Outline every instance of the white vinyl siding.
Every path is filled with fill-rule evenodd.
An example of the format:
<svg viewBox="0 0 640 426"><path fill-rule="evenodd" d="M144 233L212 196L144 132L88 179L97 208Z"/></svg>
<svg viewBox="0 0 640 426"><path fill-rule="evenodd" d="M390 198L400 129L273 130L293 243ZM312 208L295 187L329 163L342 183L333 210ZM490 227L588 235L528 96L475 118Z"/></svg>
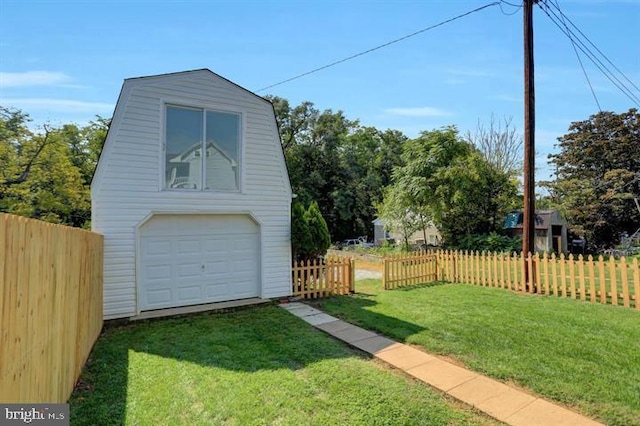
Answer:
<svg viewBox="0 0 640 426"><path fill-rule="evenodd" d="M207 70L170 75L126 80L124 84L92 185L92 229L105 235L104 282L104 310L106 319L133 316L140 310L136 282L138 275L136 257L140 255L140 227L154 214L244 214L253 217L260 229L260 298L272 298L290 295L290 212L291 192L272 107L269 103ZM240 145L240 191L165 191L164 152L164 106L169 105L195 105L215 111L236 111L241 114L242 138Z"/></svg>

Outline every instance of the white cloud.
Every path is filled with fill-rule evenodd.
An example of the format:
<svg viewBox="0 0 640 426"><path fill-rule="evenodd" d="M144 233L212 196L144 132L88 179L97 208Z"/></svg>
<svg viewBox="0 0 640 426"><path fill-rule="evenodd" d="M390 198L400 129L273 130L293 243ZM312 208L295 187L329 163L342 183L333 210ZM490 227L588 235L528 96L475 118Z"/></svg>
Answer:
<svg viewBox="0 0 640 426"><path fill-rule="evenodd" d="M0 104L27 110L44 110L64 112L90 112L94 113L105 112L113 112L114 105L109 103L89 102L63 99L41 98L0 98Z"/></svg>
<svg viewBox="0 0 640 426"><path fill-rule="evenodd" d="M415 108L390 108L385 110L386 113L393 115L403 116L410 117L441 117L450 116L454 115L450 112L442 109L431 107L417 107Z"/></svg>
<svg viewBox="0 0 640 426"><path fill-rule="evenodd" d="M59 72L39 71L29 71L25 72L14 73L8 72L0 72L0 87L13 87L62 85L68 83L72 80L68 75Z"/></svg>

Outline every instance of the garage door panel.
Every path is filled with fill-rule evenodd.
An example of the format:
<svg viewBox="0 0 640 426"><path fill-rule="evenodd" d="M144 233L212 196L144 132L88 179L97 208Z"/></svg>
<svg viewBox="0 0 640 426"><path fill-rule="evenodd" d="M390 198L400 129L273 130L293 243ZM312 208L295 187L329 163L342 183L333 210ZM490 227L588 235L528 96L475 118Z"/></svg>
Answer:
<svg viewBox="0 0 640 426"><path fill-rule="evenodd" d="M148 256L171 255L172 250L172 246L170 241L163 239L157 240L151 240L147 241L146 247L144 247L145 251Z"/></svg>
<svg viewBox="0 0 640 426"><path fill-rule="evenodd" d="M206 296L208 302L213 302L222 301L227 299L230 292L229 289L229 285L226 283L221 283L217 284L211 284L206 286Z"/></svg>
<svg viewBox="0 0 640 426"><path fill-rule="evenodd" d="M150 282L154 282L160 280L171 280L171 267L166 264L162 265L150 265L145 268L146 277Z"/></svg>
<svg viewBox="0 0 640 426"><path fill-rule="evenodd" d="M179 286L176 292L177 300L182 304L197 303L201 303L202 295L202 289L200 285L187 285Z"/></svg>
<svg viewBox="0 0 640 426"><path fill-rule="evenodd" d="M233 289L233 293L236 298L253 297L251 296L253 289L254 284L252 279L248 279L246 280L238 280L234 281Z"/></svg>
<svg viewBox="0 0 640 426"><path fill-rule="evenodd" d="M206 276L213 278L228 277L230 271L229 264L229 260L219 260L215 261L209 261L205 263L205 272Z"/></svg>
<svg viewBox="0 0 640 426"><path fill-rule="evenodd" d="M190 255L199 256L202 250L201 246L202 242L200 238L193 238L188 239L184 237L180 237L179 236L180 240L174 242L176 255Z"/></svg>
<svg viewBox="0 0 640 426"><path fill-rule="evenodd" d="M259 227L248 216L238 215L160 215L153 218L140 229L141 244L140 309L145 310L181 306L259 296Z"/></svg>
<svg viewBox="0 0 640 426"><path fill-rule="evenodd" d="M170 303L172 298L171 295L171 291L167 289L157 290L149 289L146 293L147 299L147 303L151 305L161 305L165 304Z"/></svg>
<svg viewBox="0 0 640 426"><path fill-rule="evenodd" d="M184 263L178 264L175 268L176 272L175 277L180 280L185 279L190 279L195 277L199 277L201 274L201 265L198 261L197 263Z"/></svg>

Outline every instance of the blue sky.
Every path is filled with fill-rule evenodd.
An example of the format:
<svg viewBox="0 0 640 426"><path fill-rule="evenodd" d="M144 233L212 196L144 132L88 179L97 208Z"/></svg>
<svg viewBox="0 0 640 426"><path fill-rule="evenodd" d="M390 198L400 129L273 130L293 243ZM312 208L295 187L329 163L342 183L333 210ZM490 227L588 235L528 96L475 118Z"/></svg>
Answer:
<svg viewBox="0 0 640 426"><path fill-rule="evenodd" d="M207 68L253 91L387 42L489 3L484 1L189 1L58 1L0 0L0 104L29 112L35 127L47 122L56 125L71 122L84 124L98 115L111 116L124 78L203 68ZM522 12L505 3L501 7L493 6L451 23L333 67L262 92L287 98L294 105L308 99L321 109L343 110L347 117L381 129L399 129L412 138L420 132L455 123L462 132L475 129L478 120L487 123L493 113L496 117L511 116L517 128L522 129L523 104ZM537 179L548 179L550 171L545 159L571 122L589 118L597 109L570 42L538 7L534 12L536 76L536 122ZM580 1L558 0L561 9L618 68L640 87L640 1ZM635 105L583 56L585 66L603 110L623 112Z"/></svg>

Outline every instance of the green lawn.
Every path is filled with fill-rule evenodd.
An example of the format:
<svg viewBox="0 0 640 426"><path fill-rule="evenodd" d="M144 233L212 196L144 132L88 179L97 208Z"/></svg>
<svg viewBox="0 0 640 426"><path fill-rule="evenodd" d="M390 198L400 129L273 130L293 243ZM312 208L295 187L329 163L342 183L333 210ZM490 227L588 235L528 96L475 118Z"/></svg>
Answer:
<svg viewBox="0 0 640 426"><path fill-rule="evenodd" d="M640 425L640 313L626 308L598 305L561 298L517 294L506 290L459 284L440 284L388 291L383 291L379 280L357 281L355 295L317 301L318 305L327 312L369 329L376 330L398 340L421 346L428 351L456 358L470 368L490 376L531 389L538 394L573 407L582 413L596 417L612 425Z"/></svg>
<svg viewBox="0 0 640 426"><path fill-rule="evenodd" d="M219 314L209 314L134 324L106 330L96 344L71 401L71 425L268 425L452 425L497 424L492 420L471 411L436 393L426 386L398 373L331 338L278 307L269 306Z"/></svg>

